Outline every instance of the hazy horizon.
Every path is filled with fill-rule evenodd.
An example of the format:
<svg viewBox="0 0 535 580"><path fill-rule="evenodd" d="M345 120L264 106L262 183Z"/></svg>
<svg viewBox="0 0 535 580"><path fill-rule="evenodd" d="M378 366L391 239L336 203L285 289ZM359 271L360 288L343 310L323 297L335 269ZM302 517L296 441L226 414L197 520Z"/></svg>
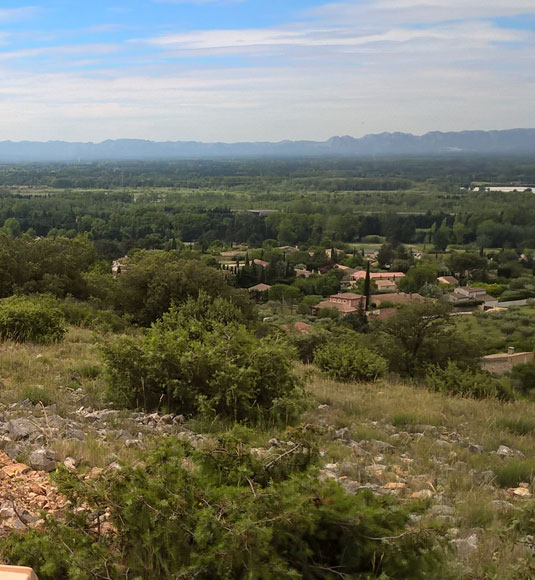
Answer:
<svg viewBox="0 0 535 580"><path fill-rule="evenodd" d="M535 3L531 0L344 0L337 2L322 0L98 0L91 3L62 0L37 0L27 3L4 0L0 12L0 141L37 141L100 142L110 139L219 142L305 140L324 141L335 135L361 136L386 132L401 132L421 135L431 131L497 130L535 126Z"/></svg>
<svg viewBox="0 0 535 580"><path fill-rule="evenodd" d="M358 140L368 137L372 137L384 135L405 135L419 138L434 133L440 133L444 134L451 133L456 134L478 132L485 133L489 133L509 131L535 131L535 127L512 127L508 129L484 129L472 130L446 131L432 130L420 133L389 131L385 131L378 133L368 133L360 136L345 134L347 135L332 135L326 139L291 139L269 140L254 139L239 141L224 140L214 141L209 141L177 139L168 139L164 140L150 139L142 137L126 137L109 138L98 140L80 140L76 141L72 140L53 139L43 140L25 140L1 139L0 143L10 142L17 144L26 142L43 144L57 142L72 144L90 144L99 145L109 141L144 141L156 143L180 143L195 142L205 144L227 144L229 145L243 143L261 143L278 144L286 142L301 142L324 143L334 139L341 139L348 138Z"/></svg>

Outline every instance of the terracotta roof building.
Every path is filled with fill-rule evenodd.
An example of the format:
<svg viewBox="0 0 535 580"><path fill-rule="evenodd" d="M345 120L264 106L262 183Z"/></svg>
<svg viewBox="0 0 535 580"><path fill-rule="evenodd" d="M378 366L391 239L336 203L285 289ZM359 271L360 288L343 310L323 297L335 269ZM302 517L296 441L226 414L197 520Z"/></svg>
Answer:
<svg viewBox="0 0 535 580"><path fill-rule="evenodd" d="M264 283L260 283L248 288L249 293L250 292L264 292L268 291L272 287L269 285Z"/></svg>
<svg viewBox="0 0 535 580"><path fill-rule="evenodd" d="M378 307L381 307L381 304L385 303L400 304L408 304L416 302L421 302L425 300L425 298L419 294L415 293L410 294L401 292L394 293L385 294L381 295L377 294L371 296L371 303Z"/></svg>
<svg viewBox="0 0 535 580"><path fill-rule="evenodd" d="M442 276L437 278L437 283L439 284L448 285L456 287L459 285L459 282L455 277L451 276Z"/></svg>
<svg viewBox="0 0 535 580"><path fill-rule="evenodd" d="M397 288L397 286L395 282L391 280L383 280L379 279L381 280L374 280L375 285L376 284L378 291L383 292L396 292Z"/></svg>
<svg viewBox="0 0 535 580"><path fill-rule="evenodd" d="M360 308L364 308L365 302L365 297L361 295L350 292L345 293L341 293L329 296L329 299L321 302L313 308L317 311L323 309L332 308L338 310L340 313L345 314L358 311Z"/></svg>
<svg viewBox="0 0 535 580"><path fill-rule="evenodd" d="M266 268L268 265L269 267L269 262L259 259L254 259L253 262L253 264L263 266L261 267Z"/></svg>
<svg viewBox="0 0 535 580"><path fill-rule="evenodd" d="M368 311L367 314L369 320L386 320L390 318L395 315L398 311L398 309L394 307L389 307L385 308L382 308L374 310Z"/></svg>
<svg viewBox="0 0 535 580"><path fill-rule="evenodd" d="M296 277L300 277L309 278L313 273L310 271L306 269L295 269L295 271Z"/></svg>
<svg viewBox="0 0 535 580"><path fill-rule="evenodd" d="M283 325L282 328L287 331L294 331L302 334L306 334L311 331L312 325L309 324L304 322L298 321L294 323L289 325Z"/></svg>
<svg viewBox="0 0 535 580"><path fill-rule="evenodd" d="M370 273L370 279L375 281L380 280L389 280L394 282L406 276L401 272L376 272L374 273ZM352 275L352 279L356 281L366 278L366 270L358 270Z"/></svg>

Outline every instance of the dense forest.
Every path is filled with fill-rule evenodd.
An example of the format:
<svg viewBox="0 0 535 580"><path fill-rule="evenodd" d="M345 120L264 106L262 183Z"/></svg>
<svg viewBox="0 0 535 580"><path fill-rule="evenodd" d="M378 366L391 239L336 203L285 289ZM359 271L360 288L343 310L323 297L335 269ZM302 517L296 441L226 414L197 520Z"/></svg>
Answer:
<svg viewBox="0 0 535 580"><path fill-rule="evenodd" d="M392 243L432 243L443 249L448 244L473 244L480 248L535 247L535 198L530 192L518 193L487 192L469 188L472 182L530 183L535 181L535 166L527 160L490 160L451 158L446 160L429 159L348 161L266 161L145 163L64 165L23 165L0 167L0 225L7 234L73 238L81 233L93 241L99 256L108 259L120 257L134 248L164 249L177 242L198 243L204 249L215 243L244 243L256 247L270 238L282 244L327 245L362 241L368 236L382 236Z"/></svg>

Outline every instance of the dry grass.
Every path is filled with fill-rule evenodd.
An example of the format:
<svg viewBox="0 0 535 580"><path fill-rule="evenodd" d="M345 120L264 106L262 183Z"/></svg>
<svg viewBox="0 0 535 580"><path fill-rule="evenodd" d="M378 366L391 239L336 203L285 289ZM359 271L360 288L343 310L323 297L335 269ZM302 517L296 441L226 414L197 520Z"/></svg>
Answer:
<svg viewBox="0 0 535 580"><path fill-rule="evenodd" d="M327 404L331 406L328 415L333 425L348 426L356 421L375 421L401 427L407 425L423 425L442 426L472 439L474 443L481 445L490 450L495 450L500 444L515 447L528 456L535 457L535 430L531 431L522 422L528 422L531 417L535 416L535 403L524 400L504 404L494 400L478 400L457 398L431 392L425 389L385 380L374 383L341 383L324 377L317 373L311 375L310 368L297 371L308 376L308 388L319 404ZM520 420L521 434L515 432L510 425L517 425Z"/></svg>
<svg viewBox="0 0 535 580"><path fill-rule="evenodd" d="M371 429L374 435L362 439L380 439L394 445L394 452L384 456L381 462L387 464L387 470L377 482L393 481L402 468L406 481L421 482L420 488L433 490L433 503L454 507L451 516L430 518L426 524L441 529L457 528L460 539L476 533L479 539L478 550L464 558L465 572L461 573L462 578L512 580L521 577L530 578L514 567L529 554L519 536L509 530L512 519L526 505L526 500L517 498L508 493L506 487L524 481L530 485L530 492L535 492L533 483L535 450L535 403L525 400L504 404L494 400L476 400L456 398L428 391L423 388L386 380L376 383L340 383L324 377L312 367L299 367L297 371L307 382L309 390L317 402L330 406L320 412L323 421L337 427L348 426L353 435ZM352 450L343 445L332 442L327 445L328 457L337 462L351 461ZM494 453L501 444L521 451L526 459L502 459ZM480 454L468 451L468 443L482 445L485 451ZM313 421L318 414L318 410L311 410L307 419ZM423 432L423 437L410 439L410 433ZM402 462L403 454L411 458L407 464ZM453 443L439 445L439 438ZM511 510L504 501L512 505Z"/></svg>
<svg viewBox="0 0 535 580"><path fill-rule="evenodd" d="M18 344L10 342L0 343L0 401L7 404L19 402L29 397L35 404L41 391L46 403L56 403L61 414L64 401L62 390L66 388L76 389L81 387L90 397L90 404L98 405L102 398L103 386L101 375L101 364L98 349L98 337L92 331L71 327L64 341L59 344L45 346L30 344Z"/></svg>
<svg viewBox="0 0 535 580"><path fill-rule="evenodd" d="M71 440L57 440L52 443L51 448L54 452L57 461L63 461L68 457L75 459L80 472L83 472L93 467L97 467L104 468L108 466L114 461L125 464L131 464L135 463L140 454L139 450L125 447L124 442L120 441L104 441L94 437L88 436L83 441Z"/></svg>
<svg viewBox="0 0 535 580"><path fill-rule="evenodd" d="M105 387L103 376L103 366L99 352L100 336L92 331L71 326L63 342L47 346L6 342L0 344L0 404L8 405L30 399L33 404L55 404L59 415L66 416L76 410L79 404L74 404L72 398L67 395L69 391L81 389L85 407L101 408L106 406L104 397ZM105 467L115 460L131 463L137 460L140 451L125 447L124 441L111 438L104 438L89 429L84 440L47 439L47 444L55 453L57 461L62 461L69 456L75 459L82 469L94 467ZM125 419L122 414L109 421L110 428L121 428ZM150 438L145 442L150 446Z"/></svg>

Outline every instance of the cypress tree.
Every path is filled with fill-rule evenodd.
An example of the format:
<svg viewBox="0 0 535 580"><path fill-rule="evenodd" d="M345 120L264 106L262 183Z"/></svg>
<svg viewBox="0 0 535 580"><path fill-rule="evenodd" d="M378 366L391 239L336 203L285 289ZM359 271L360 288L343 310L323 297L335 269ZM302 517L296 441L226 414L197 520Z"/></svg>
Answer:
<svg viewBox="0 0 535 580"><path fill-rule="evenodd" d="M370 278L370 263L371 262L367 261L366 274L364 286L365 302L365 310L367 311L369 310L370 300L371 287Z"/></svg>

